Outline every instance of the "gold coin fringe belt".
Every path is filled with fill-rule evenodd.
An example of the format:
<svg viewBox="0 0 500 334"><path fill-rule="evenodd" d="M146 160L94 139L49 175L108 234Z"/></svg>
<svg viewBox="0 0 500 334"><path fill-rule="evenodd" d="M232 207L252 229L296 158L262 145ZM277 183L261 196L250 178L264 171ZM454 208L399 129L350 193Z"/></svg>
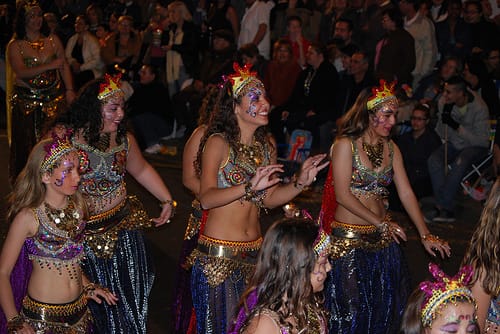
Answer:
<svg viewBox="0 0 500 334"><path fill-rule="evenodd" d="M385 236L373 225L360 225L343 223L335 221L332 224L332 235L331 252L330 252L332 259L337 259L346 255L350 250L360 248L371 251L376 251L387 247L391 242L390 236Z"/></svg>
<svg viewBox="0 0 500 334"><path fill-rule="evenodd" d="M23 302L21 314L26 322L32 326L37 332L60 334L85 333L89 333L92 326L92 319L91 314L87 306L87 300L85 295L81 294L78 299L72 302L63 304L50 304L37 301L28 296L23 299Z"/></svg>
<svg viewBox="0 0 500 334"><path fill-rule="evenodd" d="M201 234L198 241L198 246L187 259L188 266L192 266L196 260L202 265L204 274L207 279L208 283L211 287L215 287L223 283L235 270L240 270L247 284L254 271L258 253L262 243L262 237L254 241L247 242L233 241L227 241L211 238Z"/></svg>
<svg viewBox="0 0 500 334"><path fill-rule="evenodd" d="M118 240L118 233L122 230L134 230L147 228L153 226L142 204L136 196L128 196L126 200L114 208L98 215L91 216L86 226L86 242L93 250L97 257L110 259L113 256L116 244Z"/></svg>

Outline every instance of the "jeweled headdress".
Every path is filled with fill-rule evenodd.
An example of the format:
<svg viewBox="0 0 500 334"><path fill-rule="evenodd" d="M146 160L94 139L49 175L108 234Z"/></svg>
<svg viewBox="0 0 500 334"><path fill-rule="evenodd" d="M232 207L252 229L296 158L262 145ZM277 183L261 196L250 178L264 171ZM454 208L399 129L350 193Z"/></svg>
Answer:
<svg viewBox="0 0 500 334"><path fill-rule="evenodd" d="M251 86L248 84L252 83L257 86L264 87L263 83L259 80L257 76L257 72L250 71L252 64L246 64L241 68L238 63L234 61L233 65L234 73L223 79L231 81L232 88L232 92L235 99L245 95L247 93L247 89Z"/></svg>
<svg viewBox="0 0 500 334"><path fill-rule="evenodd" d="M44 146L46 153L45 157L41 165L41 171L44 172L50 171L61 158L72 151L76 151L75 147L72 144L70 139L71 131L67 131L61 138L56 133L52 133L52 141Z"/></svg>
<svg viewBox="0 0 500 334"><path fill-rule="evenodd" d="M429 263L429 271L436 281L425 281L419 284L419 289L425 293L425 298L421 310L421 316L422 324L425 328L430 326L443 305L456 302L464 299L476 306L476 304L471 292L467 285L470 281L473 274L472 266L463 266L456 275L452 277L447 276L435 263Z"/></svg>
<svg viewBox="0 0 500 334"><path fill-rule="evenodd" d="M101 83L100 85L98 97L99 100L103 100L107 98L116 94L120 94L122 96L125 94L121 88L121 81L122 74L120 73L114 76L112 76L106 73L104 76L104 83Z"/></svg>
<svg viewBox="0 0 500 334"><path fill-rule="evenodd" d="M368 110L372 110L376 111L378 109L382 107L393 107L398 108L398 101L395 95L395 88L396 82L388 83L381 78L379 87L372 87L372 94L367 102L367 106Z"/></svg>

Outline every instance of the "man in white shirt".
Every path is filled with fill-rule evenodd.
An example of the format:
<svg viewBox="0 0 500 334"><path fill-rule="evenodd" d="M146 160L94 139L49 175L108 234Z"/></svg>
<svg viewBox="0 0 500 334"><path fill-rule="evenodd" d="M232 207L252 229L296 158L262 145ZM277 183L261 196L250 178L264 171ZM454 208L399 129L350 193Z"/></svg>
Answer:
<svg viewBox="0 0 500 334"><path fill-rule="evenodd" d="M271 44L270 43L270 12L274 5L273 1L266 2L258 0L245 0L247 8L241 22L241 29L238 41L238 48L247 43L252 43L257 46L261 55L267 59L270 59Z"/></svg>

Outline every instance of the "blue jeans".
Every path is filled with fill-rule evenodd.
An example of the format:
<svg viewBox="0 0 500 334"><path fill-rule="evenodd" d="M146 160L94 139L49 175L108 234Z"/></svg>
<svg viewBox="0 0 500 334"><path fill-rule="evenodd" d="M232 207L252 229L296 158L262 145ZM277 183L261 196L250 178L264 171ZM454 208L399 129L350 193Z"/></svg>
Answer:
<svg viewBox="0 0 500 334"><path fill-rule="evenodd" d="M436 205L441 208L452 212L454 208L454 200L457 193L460 188L460 184L463 177L470 169L472 164L478 161L487 154L488 149L484 147L468 147L458 151L454 146L448 143L447 156L447 163L450 167L445 175L445 145L441 146L432 153L427 162L432 184Z"/></svg>

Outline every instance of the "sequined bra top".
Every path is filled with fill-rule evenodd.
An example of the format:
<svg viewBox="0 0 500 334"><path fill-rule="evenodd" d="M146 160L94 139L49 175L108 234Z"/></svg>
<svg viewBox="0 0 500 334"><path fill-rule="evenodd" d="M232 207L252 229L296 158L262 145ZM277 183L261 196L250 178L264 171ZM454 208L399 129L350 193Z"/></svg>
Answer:
<svg viewBox="0 0 500 334"><path fill-rule="evenodd" d="M73 139L73 145L78 149L80 158L80 167L82 171L80 185L80 190L88 202L89 214L93 215L100 212L100 208L105 207L111 203L118 197L123 197L126 193L126 186L124 178L126 171L126 166L128 151L128 141L125 136L122 144L113 148L108 152L103 152L94 147L87 144L77 142Z"/></svg>
<svg viewBox="0 0 500 334"><path fill-rule="evenodd" d="M224 165L220 167L218 174L218 188L226 188L245 183L252 178L255 173L256 168L262 166L270 165L270 158L269 145L266 143L262 144L263 156L262 161L256 162L251 159L240 158L236 159L236 153L230 145L228 157Z"/></svg>
<svg viewBox="0 0 500 334"><path fill-rule="evenodd" d="M375 197L383 199L387 198L389 194L387 187L391 184L394 172L392 168L393 154L393 145L390 140L388 143L390 158L390 164L381 171L377 172L369 168L362 164L358 149L353 138L352 144L352 154L353 158L352 165L352 173L350 187L352 193L357 197Z"/></svg>
<svg viewBox="0 0 500 334"><path fill-rule="evenodd" d="M84 231L86 223L83 219L82 211L75 208L74 204L71 200L68 204L67 209L59 211L57 215L51 214L44 203L32 210L38 223L38 232L33 236L26 239L25 243L30 260L35 260L50 267L51 264L55 264L68 263L75 263L80 261L84 255L83 249ZM67 215L71 215L73 219L66 219Z"/></svg>
<svg viewBox="0 0 500 334"><path fill-rule="evenodd" d="M52 69L43 72L31 78L23 79L23 82L32 89L37 90L44 90L52 88L56 86L60 83L58 72L56 69ZM51 62L57 57L55 51L56 47L54 41L52 37L48 37L51 46L54 51L55 52L44 60L43 60L38 57L29 57L24 55L24 54L21 48L20 52L23 58L23 61L26 67L30 68L37 67Z"/></svg>

